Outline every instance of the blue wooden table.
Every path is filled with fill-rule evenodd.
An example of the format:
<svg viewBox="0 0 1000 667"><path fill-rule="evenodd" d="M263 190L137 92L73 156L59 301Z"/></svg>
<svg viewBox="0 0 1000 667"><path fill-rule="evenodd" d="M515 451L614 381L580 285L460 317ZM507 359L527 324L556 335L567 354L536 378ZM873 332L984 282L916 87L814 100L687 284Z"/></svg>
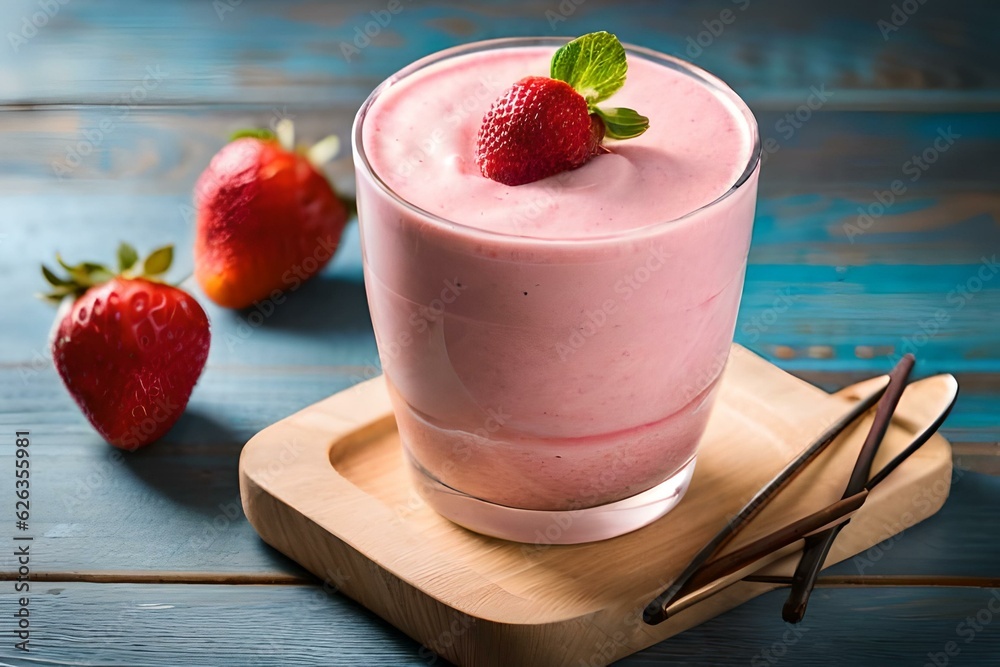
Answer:
<svg viewBox="0 0 1000 667"><path fill-rule="evenodd" d="M356 226L352 224L334 264L263 319L206 305L214 329L210 360L185 415L161 443L124 457L93 432L61 385L48 356L46 338L54 313L32 295L43 288L37 266L59 250L70 260L105 257L120 239L148 248L176 242L182 272L191 270L193 181L232 129L292 117L304 138L347 133L355 110L379 80L420 56L462 42L511 35L576 35L607 28L625 40L691 59L729 81L759 117L766 159L737 341L828 390L887 370L902 352L916 352L919 375L952 371L961 382L961 397L943 432L953 442L956 473L951 497L939 515L826 572L803 625L791 630L780 621L781 592L773 593L620 663L624 665L1000 664L1000 227L1000 6L991 2L729 0L631 4L578 0L467 3L407 1L386 21L386 2L203 0L154 1L6 0L0 12L0 153L0 374L0 493L14 515L14 431L29 430L33 439L30 654L14 649L17 565L12 549L0 549L0 661L5 664L226 665L423 665L436 660L421 647L263 544L241 515L236 472L240 447L256 430L378 371L378 361L364 294ZM346 154L328 169L342 191L353 190L352 162ZM0 522L7 540L14 536L13 516Z"/></svg>

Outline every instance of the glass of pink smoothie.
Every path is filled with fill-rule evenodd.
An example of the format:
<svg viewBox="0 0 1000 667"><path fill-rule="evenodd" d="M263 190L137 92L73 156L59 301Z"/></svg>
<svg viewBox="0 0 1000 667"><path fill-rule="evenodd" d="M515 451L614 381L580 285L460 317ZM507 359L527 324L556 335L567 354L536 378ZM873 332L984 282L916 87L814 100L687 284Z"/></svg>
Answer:
<svg viewBox="0 0 1000 667"><path fill-rule="evenodd" d="M528 543L563 544L605 539L641 528L677 505L687 487L733 337L754 216L760 152L757 124L744 102L721 80L689 63L647 49L626 46L629 74L612 102L648 115L651 127L637 139L605 142L610 150L577 169L513 188L483 177L474 160L477 135L483 116L500 93L526 75L548 76L550 58L565 39L531 38L474 43L429 56L392 76L374 91L357 114L353 134L365 283L380 356L406 456L422 497L443 516L480 533Z"/></svg>

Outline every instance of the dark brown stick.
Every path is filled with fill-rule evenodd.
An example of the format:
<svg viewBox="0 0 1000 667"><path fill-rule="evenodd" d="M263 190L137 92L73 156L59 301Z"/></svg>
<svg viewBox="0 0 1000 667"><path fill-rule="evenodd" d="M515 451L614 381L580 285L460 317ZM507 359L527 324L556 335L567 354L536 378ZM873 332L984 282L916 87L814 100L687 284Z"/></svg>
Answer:
<svg viewBox="0 0 1000 667"><path fill-rule="evenodd" d="M835 503L756 540L732 552L706 563L689 581L678 595L682 596L686 593L706 585L715 580L742 569L763 556L783 548L816 532L847 521L863 504L869 492L865 489L859 493Z"/></svg>
<svg viewBox="0 0 1000 667"><path fill-rule="evenodd" d="M904 390L915 361L913 355L907 354L902 357L890 374L889 384L877 408L870 431L861 449L844 494L845 498L864 490L869 478L872 462L883 439ZM825 531L807 538L802 557L793 576L791 590L782 610L782 618L788 623L798 623L804 617L811 592L834 541L845 524L841 524Z"/></svg>
<svg viewBox="0 0 1000 667"><path fill-rule="evenodd" d="M753 573L772 562L801 549L802 538L847 522L859 508L869 492L885 479L910 456L920 448L941 425L954 405L957 394L957 383L955 390L931 423L915 435L911 442L877 473L871 477L862 492L833 504L757 540L735 551L708 562L698 570L667 607L665 613L669 617L715 594L740 580L792 584L793 577L758 576Z"/></svg>
<svg viewBox="0 0 1000 667"><path fill-rule="evenodd" d="M868 411L882 396L887 388L883 387L860 400L843 416L835 422L797 457L784 468L766 485L707 543L702 547L672 584L647 605L643 613L644 622L651 625L659 624L667 618L666 609L692 576L716 553L726 544L783 488L800 472L805 465L812 461L850 425L861 415Z"/></svg>

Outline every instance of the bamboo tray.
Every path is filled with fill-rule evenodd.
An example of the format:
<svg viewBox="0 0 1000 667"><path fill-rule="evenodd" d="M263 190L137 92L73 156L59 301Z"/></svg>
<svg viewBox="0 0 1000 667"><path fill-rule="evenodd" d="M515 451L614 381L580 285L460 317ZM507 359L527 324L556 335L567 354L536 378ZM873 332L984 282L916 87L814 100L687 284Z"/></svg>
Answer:
<svg viewBox="0 0 1000 667"><path fill-rule="evenodd" d="M245 447L240 458L240 487L246 517L267 542L424 645L458 665L523 666L604 665L684 631L773 588L776 584L741 581L654 627L642 623L642 609L684 567L696 551L779 469L856 400L862 383L832 395L790 375L740 347L734 346L688 493L674 511L642 530L603 542L568 546L518 544L478 535L445 520L428 508L410 485L384 381L380 376L325 399L261 431ZM910 525L936 512L944 501L952 473L950 445L937 435L879 486L839 536L826 564L845 559L891 537L891 526ZM730 550L839 499L871 419L870 413L832 445L822 459L801 474L726 550ZM926 421L931 389L908 388L872 469L879 469ZM791 575L794 555L758 571L758 575Z"/></svg>

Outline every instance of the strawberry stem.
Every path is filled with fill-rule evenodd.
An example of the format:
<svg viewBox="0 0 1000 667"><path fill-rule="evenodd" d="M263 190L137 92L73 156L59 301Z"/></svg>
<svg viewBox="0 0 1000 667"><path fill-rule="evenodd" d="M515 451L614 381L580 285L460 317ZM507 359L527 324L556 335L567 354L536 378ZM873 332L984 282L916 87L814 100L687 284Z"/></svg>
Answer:
<svg viewBox="0 0 1000 667"><path fill-rule="evenodd" d="M322 139L307 150L306 155L307 159L317 168L321 167L332 160L339 153L341 145L339 137L335 135L330 135Z"/></svg>
<svg viewBox="0 0 1000 667"><path fill-rule="evenodd" d="M57 304L68 296L79 297L89 289L107 282L119 276L127 278L143 278L157 282L164 282L159 278L170 269L173 258L173 245L168 245L155 249L141 262L133 246L122 242L117 249L118 273L104 265L91 262L82 262L76 265L69 265L57 252L56 257L57 264L64 269L67 275L63 277L58 275L46 265L42 265L41 269L43 277L52 288L50 292L39 296Z"/></svg>
<svg viewBox="0 0 1000 667"><path fill-rule="evenodd" d="M295 151L295 133L294 124L291 120L286 118L279 121L275 127L275 134L281 146L289 151Z"/></svg>

